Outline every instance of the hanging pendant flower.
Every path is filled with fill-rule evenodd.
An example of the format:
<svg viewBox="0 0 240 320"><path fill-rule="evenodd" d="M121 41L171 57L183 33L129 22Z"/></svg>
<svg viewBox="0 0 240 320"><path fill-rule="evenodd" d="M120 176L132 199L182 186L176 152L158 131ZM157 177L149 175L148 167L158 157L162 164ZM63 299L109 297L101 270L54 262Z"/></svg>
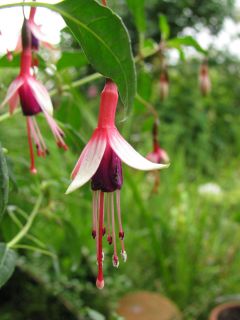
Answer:
<svg viewBox="0 0 240 320"><path fill-rule="evenodd" d="M72 173L72 182L66 192L67 194L75 190L91 180L91 187L93 191L93 223L92 236L96 241L97 253L98 273L96 283L97 287L101 289L104 287L103 268L103 262L104 256L102 248L102 239L105 233L107 233L107 240L109 244L113 244L113 266L118 268L119 260L117 250L115 225L116 215L119 227L118 235L120 239L121 247L121 254L123 261L127 261L127 256L124 245L124 233L121 219L120 196L120 190L123 183L122 166L122 162L133 168L140 170L155 170L165 168L169 165L166 165L153 163L143 157L137 152L132 147L120 134L115 126L115 114L118 101L118 94L117 87L112 81L108 80L102 93L101 100L98 124L90 140L84 149ZM105 216L107 221L107 229L104 224Z"/></svg>
<svg viewBox="0 0 240 320"><path fill-rule="evenodd" d="M31 162L30 169L31 173L36 173L37 171L35 167L32 140L36 146L38 156L44 157L49 153L36 121L35 116L39 113L43 112L54 136L57 144L61 148L67 151L67 146L63 140L64 134L55 121L52 116L53 112L53 106L49 95L46 89L31 73L32 58L31 43L31 34L27 20L25 20L22 29L22 38L23 50L21 54L21 61L20 74L10 85L5 98L0 107L2 107L8 103L10 107L9 111L11 115L17 106L19 101L21 106L23 115L26 116L28 138Z"/></svg>

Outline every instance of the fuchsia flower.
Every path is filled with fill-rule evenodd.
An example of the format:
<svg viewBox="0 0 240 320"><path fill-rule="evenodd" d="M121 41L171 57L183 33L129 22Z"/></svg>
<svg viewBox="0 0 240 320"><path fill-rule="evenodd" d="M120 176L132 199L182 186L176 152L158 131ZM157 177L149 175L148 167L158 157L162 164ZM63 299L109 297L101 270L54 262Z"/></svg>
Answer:
<svg viewBox="0 0 240 320"><path fill-rule="evenodd" d="M158 137L158 124L155 122L153 126L153 132L152 130L153 140L153 151L149 153L146 157L149 161L151 161L155 163L164 164L169 163L169 157L166 151L159 146Z"/></svg>
<svg viewBox="0 0 240 320"><path fill-rule="evenodd" d="M34 116L41 112L43 112L55 138L57 145L67 151L67 146L63 139L64 133L58 126L52 117L53 109L52 103L49 95L45 87L31 75L32 56L31 47L31 33L29 27L29 22L25 19L22 29L22 38L23 50L21 54L21 62L20 73L16 79L11 84L8 90L5 98L1 105L2 108L7 103L9 103L10 108L9 110L11 114L13 113L18 104L19 98L23 115L26 116L28 138L31 162L30 169L31 173L36 173L37 171L35 167L32 140L33 140L36 146L38 156L44 157L49 153Z"/></svg>
<svg viewBox="0 0 240 320"><path fill-rule="evenodd" d="M149 153L146 157L149 161L151 161L155 163L164 164L169 163L169 157L166 151L159 146L158 137L158 125L157 121L155 121L152 132L153 140L153 151ZM153 189L152 191L155 193L159 192L158 191L159 186L160 182L160 177L158 173L157 173L153 175L155 179Z"/></svg>
<svg viewBox="0 0 240 320"><path fill-rule="evenodd" d="M28 26L31 32L31 46L34 53L36 53L37 52L39 48L39 44L48 49L54 49L53 45L48 42L47 39L46 35L42 32L41 27L41 26L36 24L35 21L35 16L37 8L33 7L31 7L28 22ZM22 39L21 35L19 35L16 46L14 50L15 53L18 53L22 51ZM12 54L8 49L7 51L7 56L9 60L12 60ZM34 58L32 62L32 63L36 67L38 63L36 58Z"/></svg>
<svg viewBox="0 0 240 320"><path fill-rule="evenodd" d="M103 263L104 255L102 249L102 239L106 231L108 244L113 244L113 266L118 268L119 262L116 242L115 219L115 193L116 195L116 206L117 218L119 226L119 236L121 244L121 255L124 262L128 258L124 246L124 233L121 220L120 197L120 190L123 184L122 167L122 161L133 168L140 170L153 170L165 168L168 165L157 164L150 162L135 151L124 139L120 134L115 126L115 114L118 101L118 94L117 87L112 81L108 80L102 93L101 97L100 110L98 124L90 140L84 149L72 173L72 182L66 192L69 193L80 187L91 179L91 187L93 191L93 222L92 237L96 239L97 253L98 273L96 283L97 287L101 289L104 287L103 268ZM104 225L105 215L107 218L107 230Z"/></svg>

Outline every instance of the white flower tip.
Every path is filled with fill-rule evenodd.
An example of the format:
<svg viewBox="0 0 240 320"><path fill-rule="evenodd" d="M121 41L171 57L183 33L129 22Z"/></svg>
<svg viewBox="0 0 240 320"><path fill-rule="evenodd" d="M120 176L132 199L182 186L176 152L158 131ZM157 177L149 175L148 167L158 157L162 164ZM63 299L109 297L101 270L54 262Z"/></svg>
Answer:
<svg viewBox="0 0 240 320"><path fill-rule="evenodd" d="M166 164L159 164L153 163L153 165L151 169L148 169L149 171L154 170L159 170L168 168L170 165L170 163Z"/></svg>
<svg viewBox="0 0 240 320"><path fill-rule="evenodd" d="M75 183L71 183L65 193L66 195L71 193L77 189L78 187Z"/></svg>

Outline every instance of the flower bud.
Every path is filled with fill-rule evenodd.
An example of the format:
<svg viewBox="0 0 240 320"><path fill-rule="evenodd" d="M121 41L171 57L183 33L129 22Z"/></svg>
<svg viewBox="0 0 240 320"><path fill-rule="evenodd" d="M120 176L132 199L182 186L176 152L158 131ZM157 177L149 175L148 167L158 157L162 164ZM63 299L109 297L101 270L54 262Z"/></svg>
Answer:
<svg viewBox="0 0 240 320"><path fill-rule="evenodd" d="M209 73L208 66L206 62L205 62L201 64L199 74L199 82L200 90L203 96L205 96L209 94L211 90L211 82L209 77Z"/></svg>
<svg viewBox="0 0 240 320"><path fill-rule="evenodd" d="M169 94L169 80L168 73L166 69L165 69L161 72L160 79L160 97L163 102L168 96Z"/></svg>

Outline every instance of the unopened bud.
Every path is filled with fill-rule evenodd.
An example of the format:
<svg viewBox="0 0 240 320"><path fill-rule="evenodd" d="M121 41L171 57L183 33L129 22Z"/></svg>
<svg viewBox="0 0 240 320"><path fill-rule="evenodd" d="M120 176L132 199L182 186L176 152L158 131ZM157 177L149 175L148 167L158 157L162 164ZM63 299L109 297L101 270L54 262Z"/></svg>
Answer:
<svg viewBox="0 0 240 320"><path fill-rule="evenodd" d="M163 70L160 76L160 97L163 102L168 96L169 94L169 79L167 70Z"/></svg>
<svg viewBox="0 0 240 320"><path fill-rule="evenodd" d="M203 96L205 96L209 94L211 90L211 82L209 76L209 72L207 63L205 62L204 64L203 62L200 68L199 75L199 82L200 90Z"/></svg>

